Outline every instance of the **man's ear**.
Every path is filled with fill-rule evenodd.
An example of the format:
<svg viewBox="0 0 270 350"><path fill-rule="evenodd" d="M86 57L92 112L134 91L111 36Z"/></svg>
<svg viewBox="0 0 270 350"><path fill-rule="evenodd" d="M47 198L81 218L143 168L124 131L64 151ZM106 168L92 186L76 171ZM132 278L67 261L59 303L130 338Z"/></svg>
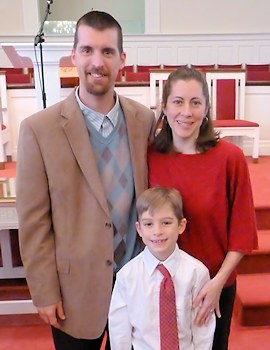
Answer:
<svg viewBox="0 0 270 350"><path fill-rule="evenodd" d="M75 50L73 46L71 53L71 60L74 66L75 65L76 67L75 60Z"/></svg>
<svg viewBox="0 0 270 350"><path fill-rule="evenodd" d="M126 53L124 52L121 54L120 55L121 61L121 65L120 70L124 68L125 67L126 57Z"/></svg>

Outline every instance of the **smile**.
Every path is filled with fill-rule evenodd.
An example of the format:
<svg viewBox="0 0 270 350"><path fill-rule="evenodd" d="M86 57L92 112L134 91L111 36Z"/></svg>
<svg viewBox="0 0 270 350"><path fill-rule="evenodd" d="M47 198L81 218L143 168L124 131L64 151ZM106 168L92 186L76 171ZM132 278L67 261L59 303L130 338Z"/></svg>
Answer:
<svg viewBox="0 0 270 350"><path fill-rule="evenodd" d="M191 125L194 123L192 122L185 121L177 120L176 122L181 125L184 125L182 124L187 125Z"/></svg>
<svg viewBox="0 0 270 350"><path fill-rule="evenodd" d="M104 74L90 73L89 73L92 77L97 78L101 78L105 76Z"/></svg>
<svg viewBox="0 0 270 350"><path fill-rule="evenodd" d="M151 240L151 242L156 244L161 243L163 243L167 241L167 239L161 239L157 240Z"/></svg>

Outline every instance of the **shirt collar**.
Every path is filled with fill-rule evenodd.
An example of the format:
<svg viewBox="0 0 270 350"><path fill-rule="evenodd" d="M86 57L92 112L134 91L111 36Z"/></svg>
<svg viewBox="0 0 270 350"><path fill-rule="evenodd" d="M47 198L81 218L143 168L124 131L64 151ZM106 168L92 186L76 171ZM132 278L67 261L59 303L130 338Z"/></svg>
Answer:
<svg viewBox="0 0 270 350"><path fill-rule="evenodd" d="M177 268L177 261L179 258L180 250L177 244L176 245L174 252L164 261L160 261L149 251L148 247L145 247L145 248L142 254L143 254L143 259L145 263L146 270L148 271L149 275L153 274L153 273L156 269L156 268L159 264L163 264L167 269L172 277L175 275Z"/></svg>
<svg viewBox="0 0 270 350"><path fill-rule="evenodd" d="M75 91L75 96L78 104L85 118L87 118L94 126L97 130L100 130L100 128L103 122L105 116L107 116L110 120L114 128L117 124L118 118L118 113L120 109L120 107L119 98L117 94L115 94L115 103L112 109L105 115L98 112L92 109L87 106L80 100L79 93L79 87L77 87Z"/></svg>

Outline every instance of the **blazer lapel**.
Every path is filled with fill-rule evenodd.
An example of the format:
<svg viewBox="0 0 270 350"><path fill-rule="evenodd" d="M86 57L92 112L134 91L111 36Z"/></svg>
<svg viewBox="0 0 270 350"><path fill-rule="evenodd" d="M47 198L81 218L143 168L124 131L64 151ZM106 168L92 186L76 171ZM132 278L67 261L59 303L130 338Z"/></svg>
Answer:
<svg viewBox="0 0 270 350"><path fill-rule="evenodd" d="M63 102L62 119L62 125L65 133L78 164L90 187L105 212L110 215L103 187L96 163L95 154L90 142L88 131L86 127L84 119L75 99L74 92Z"/></svg>
<svg viewBox="0 0 270 350"><path fill-rule="evenodd" d="M146 151L147 147L144 132L144 125L142 121L138 115L139 112L123 97L119 96L121 106L123 110L125 118L127 128L131 158L134 178L135 188L136 194L139 195L148 185L147 174Z"/></svg>

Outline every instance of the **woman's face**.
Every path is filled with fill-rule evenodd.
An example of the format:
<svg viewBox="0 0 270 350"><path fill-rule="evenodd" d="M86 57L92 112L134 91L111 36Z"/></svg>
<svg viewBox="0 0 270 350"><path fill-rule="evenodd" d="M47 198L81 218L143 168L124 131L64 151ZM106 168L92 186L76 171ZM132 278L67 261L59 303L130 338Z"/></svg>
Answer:
<svg viewBox="0 0 270 350"><path fill-rule="evenodd" d="M177 145L182 145L187 144L195 146L195 142L198 137L201 124L208 111L208 107L206 104L206 100L203 94L202 86L197 80L191 79L193 80L179 80L171 83L171 91L168 97L166 106L163 107L163 111L167 117L168 122L172 130L173 140L174 146L178 149Z"/></svg>

